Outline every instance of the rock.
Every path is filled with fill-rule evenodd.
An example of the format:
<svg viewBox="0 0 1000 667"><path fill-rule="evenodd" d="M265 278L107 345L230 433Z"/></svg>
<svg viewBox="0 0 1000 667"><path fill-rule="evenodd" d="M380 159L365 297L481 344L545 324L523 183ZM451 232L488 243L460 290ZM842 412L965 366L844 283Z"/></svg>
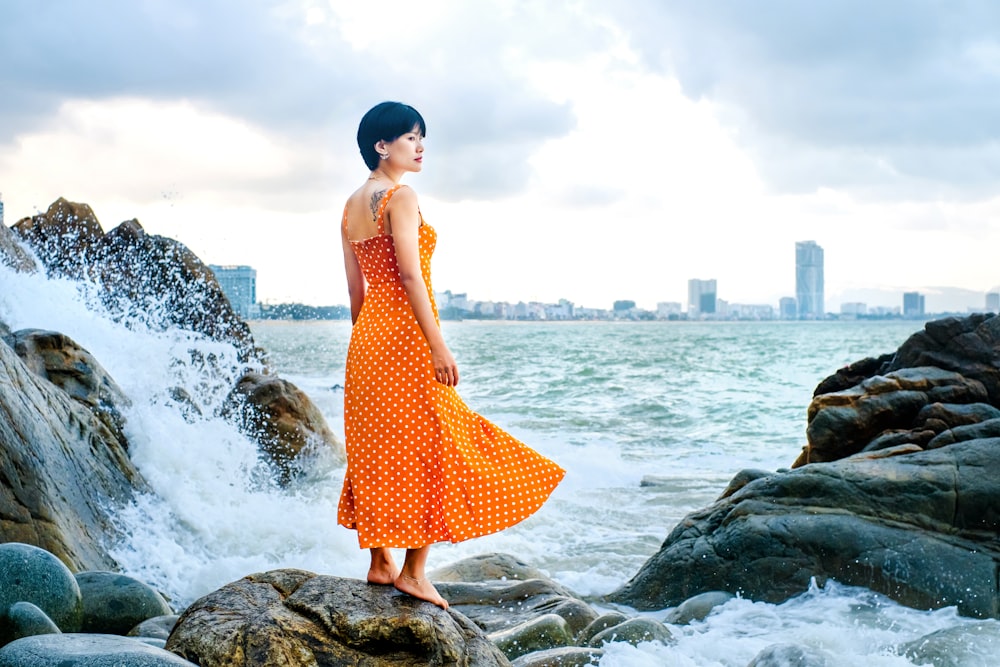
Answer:
<svg viewBox="0 0 1000 667"><path fill-rule="evenodd" d="M787 643L782 643L768 646L757 654L746 667L831 667L835 664L830 658L826 652L802 645Z"/></svg>
<svg viewBox="0 0 1000 667"><path fill-rule="evenodd" d="M462 613L488 632L494 632L528 622L542 615L552 613L559 615L566 621L572 635L579 633L598 616L597 612L567 589L548 579L533 579L524 581L496 581L463 583L435 582L437 589L449 602L451 608Z"/></svg>
<svg viewBox="0 0 1000 667"><path fill-rule="evenodd" d="M448 611L401 593L389 586L374 586L362 581L325 576L297 570L279 570L247 576L197 600L182 614L166 645L167 649L204 667L279 665L287 667L317 667L347 664L378 664L386 667L420 665L507 665L506 658L475 625L459 613Z"/></svg>
<svg viewBox="0 0 1000 667"><path fill-rule="evenodd" d="M114 635L86 634L63 634L34 636L18 640L0 649L0 667L137 667L192 667L190 663L165 650L148 645L138 640Z"/></svg>
<svg viewBox="0 0 1000 667"><path fill-rule="evenodd" d="M333 434L321 412L306 395L289 382L278 377L251 372L243 375L222 406L221 415L233 420L244 433L254 439L277 467L282 480L286 482L296 474L296 462L301 455L315 451L321 447L333 452L338 460L343 461L346 456L344 446Z"/></svg>
<svg viewBox="0 0 1000 667"><path fill-rule="evenodd" d="M891 353L874 358L870 357L851 364L839 370L833 375L826 378L819 383L814 391L814 396L830 393L840 392L855 386L868 378L887 372L888 366L895 355Z"/></svg>
<svg viewBox="0 0 1000 667"><path fill-rule="evenodd" d="M130 629L126 636L134 637L157 638L166 640L178 621L180 615L172 614L167 614L146 619L131 629Z"/></svg>
<svg viewBox="0 0 1000 667"><path fill-rule="evenodd" d="M236 347L241 361L259 360L259 356L248 325L236 315L211 270L184 245L170 238L146 234L140 223L134 219L122 223L94 244L89 275L102 289L102 299L111 313L120 318L139 318L149 326L164 328L175 326L202 334L213 340L232 344Z"/></svg>
<svg viewBox="0 0 1000 667"><path fill-rule="evenodd" d="M589 644L594 647L600 647L607 643L616 642L625 642L634 645L644 642L657 641L665 644L672 641L673 637L669 630L661 623L653 619L642 617L636 617L606 629L598 633L590 639Z"/></svg>
<svg viewBox="0 0 1000 667"><path fill-rule="evenodd" d="M148 619L172 614L172 609L157 591L143 582L125 575L106 571L89 571L76 574L83 602L83 621L82 628L83 632L125 635L135 626Z"/></svg>
<svg viewBox="0 0 1000 667"><path fill-rule="evenodd" d="M530 653L520 657L511 662L512 667L584 667L598 664L604 653L602 649L586 647L562 647Z"/></svg>
<svg viewBox="0 0 1000 667"><path fill-rule="evenodd" d="M7 610L17 602L28 602L37 607L55 623L58 628L65 632L76 632L81 628L82 606L81 593L75 579L67 567L52 554L31 545L16 543L0 544L0 610Z"/></svg>
<svg viewBox="0 0 1000 667"><path fill-rule="evenodd" d="M665 617L664 622L675 625L686 625L696 620L704 620L715 608L724 604L735 597L732 593L724 591L709 591L687 599Z"/></svg>
<svg viewBox="0 0 1000 667"><path fill-rule="evenodd" d="M103 235L103 230L91 208L86 204L70 202L60 197L42 214L20 220L12 228L22 241L31 247L52 275L65 276L78 279L84 276L92 258L92 248Z"/></svg>
<svg viewBox="0 0 1000 667"><path fill-rule="evenodd" d="M24 273L29 273L37 270L37 266L34 260L17 239L11 229L0 223L0 264L4 264L12 268L16 271Z"/></svg>
<svg viewBox="0 0 1000 667"><path fill-rule="evenodd" d="M991 419L977 424L970 424L959 426L942 432L934 436L927 444L926 449L932 449L970 440L1000 437L1000 419Z"/></svg>
<svg viewBox="0 0 1000 667"><path fill-rule="evenodd" d="M734 476L719 498L725 498L730 496L751 482L768 476L772 474L771 472L757 469L743 469Z"/></svg>
<svg viewBox="0 0 1000 667"><path fill-rule="evenodd" d="M860 451L881 433L893 430L909 430L914 427L917 416L926 405L946 398L950 402L974 403L983 401L987 396L984 386L977 380L967 378L958 373L933 367L903 368L882 376L874 376L847 390L817 396L812 400L807 413L808 462L812 463L836 460Z"/></svg>
<svg viewBox="0 0 1000 667"><path fill-rule="evenodd" d="M61 632L59 628L43 610L31 603L22 601L15 603L3 612L0 612L0 647L18 639L25 637L46 634L57 634Z"/></svg>
<svg viewBox="0 0 1000 667"><path fill-rule="evenodd" d="M1000 644L1000 628L995 622L981 622L961 625L936 631L900 646L897 653L905 657L913 664L940 667L967 667L971 665L996 665L997 655L997 648Z"/></svg>
<svg viewBox="0 0 1000 667"><path fill-rule="evenodd" d="M40 377L47 379L94 413L122 444L127 444L123 431L124 420L119 408L130 405L130 401L114 380L93 356L69 337L57 332L27 329L13 333L13 350L29 368Z"/></svg>
<svg viewBox="0 0 1000 667"><path fill-rule="evenodd" d="M124 442L84 404L71 398L66 392L31 371L9 346L0 343L0 416L0 483L0 541L30 543L47 550L75 570L113 570L117 565L104 548L119 535L110 517L117 508L131 501L136 493L150 490L130 460Z"/></svg>
<svg viewBox="0 0 1000 667"><path fill-rule="evenodd" d="M913 608L931 609L955 605L964 616L1000 617L997 574L1000 558L1000 438L967 441L939 449L885 458L855 457L836 462L810 465L757 480L736 493L684 518L668 537L661 548L628 583L608 597L612 601L644 610L664 609L705 591L729 590L755 600L779 603L806 590L813 575L822 583L829 577L846 584L866 587Z"/></svg>
<svg viewBox="0 0 1000 667"><path fill-rule="evenodd" d="M551 614L544 614L524 623L490 634L489 638L504 654L510 660L532 652L571 645L573 640L570 630L566 622L561 616Z"/></svg>
<svg viewBox="0 0 1000 667"><path fill-rule="evenodd" d="M470 557L435 570L427 575L434 582L478 582L500 580L515 580L544 579L548 578L541 571L513 555L500 553L492 553Z"/></svg>
<svg viewBox="0 0 1000 667"><path fill-rule="evenodd" d="M932 422L943 424L945 429L950 429L958 426L975 424L993 419L1000 418L1000 410L986 403L953 404L936 402L925 406L916 417L916 424Z"/></svg>
<svg viewBox="0 0 1000 667"><path fill-rule="evenodd" d="M595 635L604 630L622 623L629 618L625 615L616 611L612 611L601 615L585 627L576 637L577 644L583 646L588 646L590 641Z"/></svg>

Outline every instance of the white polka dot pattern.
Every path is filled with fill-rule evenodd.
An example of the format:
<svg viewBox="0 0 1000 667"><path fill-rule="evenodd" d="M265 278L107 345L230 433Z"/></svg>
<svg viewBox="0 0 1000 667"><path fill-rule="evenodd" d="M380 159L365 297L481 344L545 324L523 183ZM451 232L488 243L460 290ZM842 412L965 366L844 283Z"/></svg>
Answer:
<svg viewBox="0 0 1000 667"><path fill-rule="evenodd" d="M415 548L441 541L457 542L500 531L527 518L542 505L565 474L563 469L469 409L454 389L435 381L429 346L419 329L400 279L391 235L383 233L352 243L368 284L362 308L352 331L347 358L344 417L348 466L339 506L338 523L358 531L360 547ZM419 233L420 264L431 302L430 259L436 244L436 232L423 221ZM382 214L396 187L385 194L378 211L378 230L384 230Z"/></svg>

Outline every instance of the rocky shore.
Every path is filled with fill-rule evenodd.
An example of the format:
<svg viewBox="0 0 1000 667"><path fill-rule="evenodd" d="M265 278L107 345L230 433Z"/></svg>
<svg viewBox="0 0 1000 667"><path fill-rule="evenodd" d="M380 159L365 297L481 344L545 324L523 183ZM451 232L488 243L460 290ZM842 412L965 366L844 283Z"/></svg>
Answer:
<svg viewBox="0 0 1000 667"><path fill-rule="evenodd" d="M861 585L919 610L953 606L969 617L1000 618L1000 316L980 315L930 322L893 353L853 363L820 383L808 412L807 446L788 470L740 470L715 503L684 518L634 577L605 599L584 599L512 555L488 554L430 573L451 607L447 612L383 586L290 568L249 574L179 609L149 585L120 573L106 546L119 540L113 514L150 488L131 460L125 417L130 400L92 354L62 332L9 328L0 317L0 665L381 665L584 665L598 662L607 642L673 642L671 628L705 618L734 595L777 603L800 594L815 580ZM209 269L177 241L147 234L134 219L105 234L89 206L58 200L44 213L0 229L0 262L20 272L41 271L85 283L112 316L153 328L179 327L234 346L241 364L229 392L215 409L177 388L170 398L191 422L213 409L256 442L278 485L288 483L318 447L340 458L344 450L308 396L269 369L246 324L235 316ZM825 665L823 656L808 647L775 644L747 665ZM898 651L914 659L934 645L933 637ZM657 610L657 621L639 612Z"/></svg>

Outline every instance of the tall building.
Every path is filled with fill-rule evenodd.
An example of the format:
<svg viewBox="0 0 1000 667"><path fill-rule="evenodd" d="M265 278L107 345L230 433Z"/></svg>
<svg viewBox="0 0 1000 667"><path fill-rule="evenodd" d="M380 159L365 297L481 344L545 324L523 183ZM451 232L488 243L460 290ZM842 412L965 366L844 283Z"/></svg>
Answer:
<svg viewBox="0 0 1000 667"><path fill-rule="evenodd" d="M991 291L986 294L985 307L986 312L1000 313L1000 291Z"/></svg>
<svg viewBox="0 0 1000 667"><path fill-rule="evenodd" d="M822 248L813 241L796 242L796 294L799 319L820 319L824 317L824 253Z"/></svg>
<svg viewBox="0 0 1000 667"><path fill-rule="evenodd" d="M797 302L795 298L791 297L782 297L779 301L779 310L780 318L784 320L792 320L797 319Z"/></svg>
<svg viewBox="0 0 1000 667"><path fill-rule="evenodd" d="M0 225L1 227L4 223L4 205L2 199L2 194L0 194Z"/></svg>
<svg viewBox="0 0 1000 667"><path fill-rule="evenodd" d="M707 280L691 279L688 282L688 305L687 310L689 318L695 318L705 315L714 315L716 311L717 294L716 279Z"/></svg>
<svg viewBox="0 0 1000 667"><path fill-rule="evenodd" d="M907 292L903 294L903 313L904 317L920 317L924 315L925 311L925 296L917 292Z"/></svg>
<svg viewBox="0 0 1000 667"><path fill-rule="evenodd" d="M235 313L245 319L257 317L259 313L259 308L256 302L256 270L249 266L242 265L236 266L229 265L225 266L215 265L209 265Z"/></svg>

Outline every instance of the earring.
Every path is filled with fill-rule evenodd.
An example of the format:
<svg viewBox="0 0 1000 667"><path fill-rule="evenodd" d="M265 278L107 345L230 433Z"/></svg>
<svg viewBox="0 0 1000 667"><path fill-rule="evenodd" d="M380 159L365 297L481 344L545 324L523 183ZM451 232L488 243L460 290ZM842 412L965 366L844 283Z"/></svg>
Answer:
<svg viewBox="0 0 1000 667"><path fill-rule="evenodd" d="M385 160L389 158L389 156L388 152L379 154L380 155L380 159Z"/></svg>

